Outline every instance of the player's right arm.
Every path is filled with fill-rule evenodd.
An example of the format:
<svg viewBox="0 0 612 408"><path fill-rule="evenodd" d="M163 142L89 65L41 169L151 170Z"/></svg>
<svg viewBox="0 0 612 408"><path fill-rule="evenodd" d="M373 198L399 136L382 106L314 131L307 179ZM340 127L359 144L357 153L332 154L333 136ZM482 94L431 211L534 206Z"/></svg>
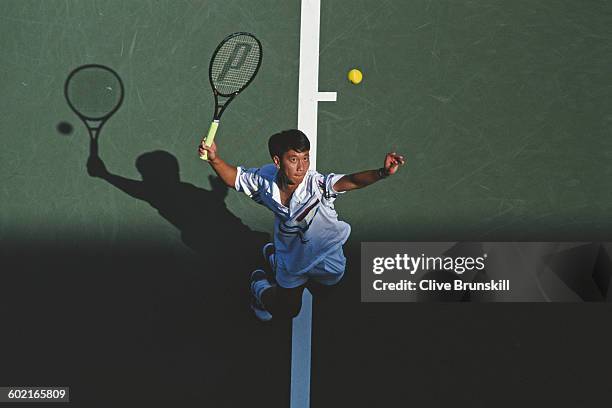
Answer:
<svg viewBox="0 0 612 408"><path fill-rule="evenodd" d="M228 187L235 188L237 173L237 167L231 165L227 163L218 156L216 144L213 142L212 146L207 146L203 143L200 144L198 151L200 157L206 150L208 157L208 162L221 179Z"/></svg>

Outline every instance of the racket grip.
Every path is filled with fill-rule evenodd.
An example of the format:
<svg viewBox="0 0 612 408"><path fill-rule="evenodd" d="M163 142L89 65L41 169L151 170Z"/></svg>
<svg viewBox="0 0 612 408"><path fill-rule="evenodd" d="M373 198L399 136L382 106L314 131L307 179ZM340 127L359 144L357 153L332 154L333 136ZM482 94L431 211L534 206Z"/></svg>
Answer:
<svg viewBox="0 0 612 408"><path fill-rule="evenodd" d="M210 126L208 133L206 137L202 139L201 143L202 145L211 146L213 143L219 124L219 120L213 120L213 121ZM206 151L199 157L203 160L208 160L207 153Z"/></svg>

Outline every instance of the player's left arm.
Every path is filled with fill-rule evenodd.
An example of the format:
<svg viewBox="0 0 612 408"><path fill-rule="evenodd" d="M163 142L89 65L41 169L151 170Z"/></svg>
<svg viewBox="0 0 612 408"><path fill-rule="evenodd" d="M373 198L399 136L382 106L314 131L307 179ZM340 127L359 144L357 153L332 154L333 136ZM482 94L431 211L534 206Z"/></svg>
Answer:
<svg viewBox="0 0 612 408"><path fill-rule="evenodd" d="M387 154L384 161L384 166L375 170L370 170L349 174L342 177L334 184L333 189L337 192L342 192L362 188L388 177L398 172L400 166L404 165L405 161L404 157L394 152Z"/></svg>

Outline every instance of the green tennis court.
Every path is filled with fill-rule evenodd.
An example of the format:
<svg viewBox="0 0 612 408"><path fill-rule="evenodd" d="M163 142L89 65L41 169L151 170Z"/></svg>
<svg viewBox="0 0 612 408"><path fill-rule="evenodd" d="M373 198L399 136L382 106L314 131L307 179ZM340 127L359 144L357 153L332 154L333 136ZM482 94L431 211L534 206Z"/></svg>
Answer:
<svg viewBox="0 0 612 408"><path fill-rule="evenodd" d="M261 324L250 315L247 276L262 263L260 249L272 232L273 215L244 196L222 186L208 165L197 157L196 147L210 124L213 102L208 81L208 61L214 48L229 32L250 31L260 38L265 55L257 78L227 109L215 140L225 161L254 168L270 161L266 144L271 133L298 126L302 2L296 1L183 1L7 0L0 2L0 158L1 322L0 349L5 350L0 385L67 385L74 406L244 406L288 407L291 396L292 322ZM386 152L400 151L408 160L399 175L337 199L337 212L353 229L345 248L349 265L343 284L313 300L309 406L399 406L439 407L447 404L485 406L548 405L577 407L608 398L606 378L595 367L609 366L609 306L529 305L364 304L359 299L359 248L366 241L414 241L609 240L612 227L612 137L612 4L605 1L503 1L495 0L341 1L321 0L317 92L337 92L336 100L319 102L316 120L316 169L321 172L347 173L380 167ZM99 155L117 183L89 177L86 167L89 148L87 129L65 102L64 83L71 70L91 62L115 69L126 89L122 106L105 125L99 140ZM345 77L352 67L363 71L363 83L354 86ZM177 181L172 187L155 182L167 176Z"/></svg>

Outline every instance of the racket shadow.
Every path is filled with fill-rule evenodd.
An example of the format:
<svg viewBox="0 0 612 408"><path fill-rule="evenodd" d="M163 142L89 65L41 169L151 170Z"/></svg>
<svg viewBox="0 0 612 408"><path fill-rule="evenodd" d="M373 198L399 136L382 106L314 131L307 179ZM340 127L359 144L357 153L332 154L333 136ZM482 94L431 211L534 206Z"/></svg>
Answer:
<svg viewBox="0 0 612 408"><path fill-rule="evenodd" d="M26 287L29 276L48 282L44 290L33 297L25 290L15 290L2 300L8 304L31 298L31 305L44 304L50 314L64 314L68 323L52 345L66 349L63 371L54 373L61 381L48 381L70 384L79 390L79 404L91 406L109 406L121 401L125 406L146 405L151 407L182 406L243 406L246 402L273 407L285 406L289 395L260 393L271 384L277 384L281 390L289 390L289 380L286 375L290 358L290 327L288 321L263 325L254 318L249 307L249 278L251 270L264 265L259 250L270 236L252 230L227 209L225 202L229 190L217 177L211 177L209 190L181 181L179 162L171 153L160 150L142 154L134 161L141 179L129 179L108 169L98 150L99 138L103 125L122 106L124 85L118 73L110 67L92 64L75 68L64 83L66 102L88 129L90 144L87 172L91 176L105 181L134 199L148 203L162 218L178 230L186 250L167 240L148 236L135 225L126 237L85 237L67 237L51 245L24 244L12 250L2 263L25 273L11 275L13 287ZM14 370L43 369L34 357L26 365L16 356L5 364ZM15 345L23 343L23 338L36 338L38 334L33 325L11 340ZM134 220L119 207L116 214L125 224ZM15 322L21 321L29 312L15 313ZM44 272L51 266L53 279L46 278ZM48 379L41 379L32 383L46 383ZM101 392L113 388L113 393Z"/></svg>

